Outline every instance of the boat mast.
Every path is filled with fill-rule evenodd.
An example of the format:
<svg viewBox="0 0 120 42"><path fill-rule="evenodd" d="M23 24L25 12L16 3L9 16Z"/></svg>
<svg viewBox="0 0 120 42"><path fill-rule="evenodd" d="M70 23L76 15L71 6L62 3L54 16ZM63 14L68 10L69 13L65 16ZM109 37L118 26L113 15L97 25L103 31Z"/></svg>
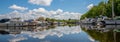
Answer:
<svg viewBox="0 0 120 42"><path fill-rule="evenodd" d="M114 0L112 0L112 18L113 20L115 16L114 9Z"/></svg>
<svg viewBox="0 0 120 42"><path fill-rule="evenodd" d="M103 16L104 14L104 9L103 7L102 13ZM104 0L102 0L103 4L106 4L104 2ZM106 6L103 5L104 8Z"/></svg>
<svg viewBox="0 0 120 42"><path fill-rule="evenodd" d="M104 7L102 12L103 16L105 14L104 10L105 12L106 4L106 0L103 0L103 5L104 3L103 7Z"/></svg>

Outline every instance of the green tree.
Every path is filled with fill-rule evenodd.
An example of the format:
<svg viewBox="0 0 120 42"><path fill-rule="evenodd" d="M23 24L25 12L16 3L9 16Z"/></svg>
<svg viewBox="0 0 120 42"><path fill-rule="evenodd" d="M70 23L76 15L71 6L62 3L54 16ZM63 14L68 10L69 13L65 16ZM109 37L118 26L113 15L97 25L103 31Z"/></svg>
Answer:
<svg viewBox="0 0 120 42"><path fill-rule="evenodd" d="M81 19L89 18L93 18L98 17L101 15L106 16L111 18L112 16L112 0L109 0L109 1L105 3L103 2L100 3L96 6L95 6L83 15L82 14ZM120 0L113 0L114 2L114 8L115 16L120 16Z"/></svg>

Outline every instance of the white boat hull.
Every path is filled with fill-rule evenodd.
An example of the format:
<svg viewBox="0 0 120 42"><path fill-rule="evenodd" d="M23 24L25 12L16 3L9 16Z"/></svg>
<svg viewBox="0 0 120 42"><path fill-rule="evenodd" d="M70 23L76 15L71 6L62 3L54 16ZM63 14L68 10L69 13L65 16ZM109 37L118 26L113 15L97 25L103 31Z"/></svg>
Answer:
<svg viewBox="0 0 120 42"><path fill-rule="evenodd" d="M120 25L120 20L103 20L105 21L100 21L98 24L101 22L104 24L107 25ZM105 23L103 23L103 22L104 22Z"/></svg>
<svg viewBox="0 0 120 42"><path fill-rule="evenodd" d="M10 24L4 23L0 23L0 26L26 26L28 24Z"/></svg>

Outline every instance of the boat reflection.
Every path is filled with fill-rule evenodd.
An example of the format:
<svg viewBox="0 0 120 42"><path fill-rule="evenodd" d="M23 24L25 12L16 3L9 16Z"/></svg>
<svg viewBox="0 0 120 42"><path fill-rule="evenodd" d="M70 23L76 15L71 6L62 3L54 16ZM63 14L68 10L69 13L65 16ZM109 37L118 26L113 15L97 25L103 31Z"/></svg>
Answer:
<svg viewBox="0 0 120 42"><path fill-rule="evenodd" d="M81 29L80 26L57 26L57 27L55 26L36 27L36 26L31 26L31 27L0 27L0 30L2 30L2 31L0 31L1 33L0 34L11 34L11 35L16 35L17 36L16 34L25 34L33 38L44 39L46 36L57 36L57 37L62 37L64 34L69 35L70 34L80 33L81 32ZM17 38L15 37L16 39L15 40L17 39L18 40L17 38L19 38L18 36ZM14 41L14 39L12 39L12 41ZM4 33L3 33L4 30ZM21 38L21 37L20 38ZM11 40L10 41L11 41Z"/></svg>
<svg viewBox="0 0 120 42"><path fill-rule="evenodd" d="M83 30L87 33L93 38L96 40L100 41L101 42L120 42L120 35L119 37L120 33L119 30L120 32L120 25L111 25L101 26L87 25L81 25L82 30Z"/></svg>
<svg viewBox="0 0 120 42"><path fill-rule="evenodd" d="M43 27L39 26L41 27L33 26L30 26L26 27L0 27L0 34L21 34L21 32L26 31L33 32L37 32L38 30L41 31L49 29L55 28L55 26L45 26Z"/></svg>

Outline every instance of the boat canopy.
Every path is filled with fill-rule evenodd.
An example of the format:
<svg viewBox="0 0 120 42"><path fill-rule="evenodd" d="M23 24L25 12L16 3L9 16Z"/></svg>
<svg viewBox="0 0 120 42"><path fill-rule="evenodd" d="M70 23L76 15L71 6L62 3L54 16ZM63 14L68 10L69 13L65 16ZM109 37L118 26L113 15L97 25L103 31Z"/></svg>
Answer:
<svg viewBox="0 0 120 42"><path fill-rule="evenodd" d="M10 19L2 19L1 18L0 23L4 23L10 21Z"/></svg>

